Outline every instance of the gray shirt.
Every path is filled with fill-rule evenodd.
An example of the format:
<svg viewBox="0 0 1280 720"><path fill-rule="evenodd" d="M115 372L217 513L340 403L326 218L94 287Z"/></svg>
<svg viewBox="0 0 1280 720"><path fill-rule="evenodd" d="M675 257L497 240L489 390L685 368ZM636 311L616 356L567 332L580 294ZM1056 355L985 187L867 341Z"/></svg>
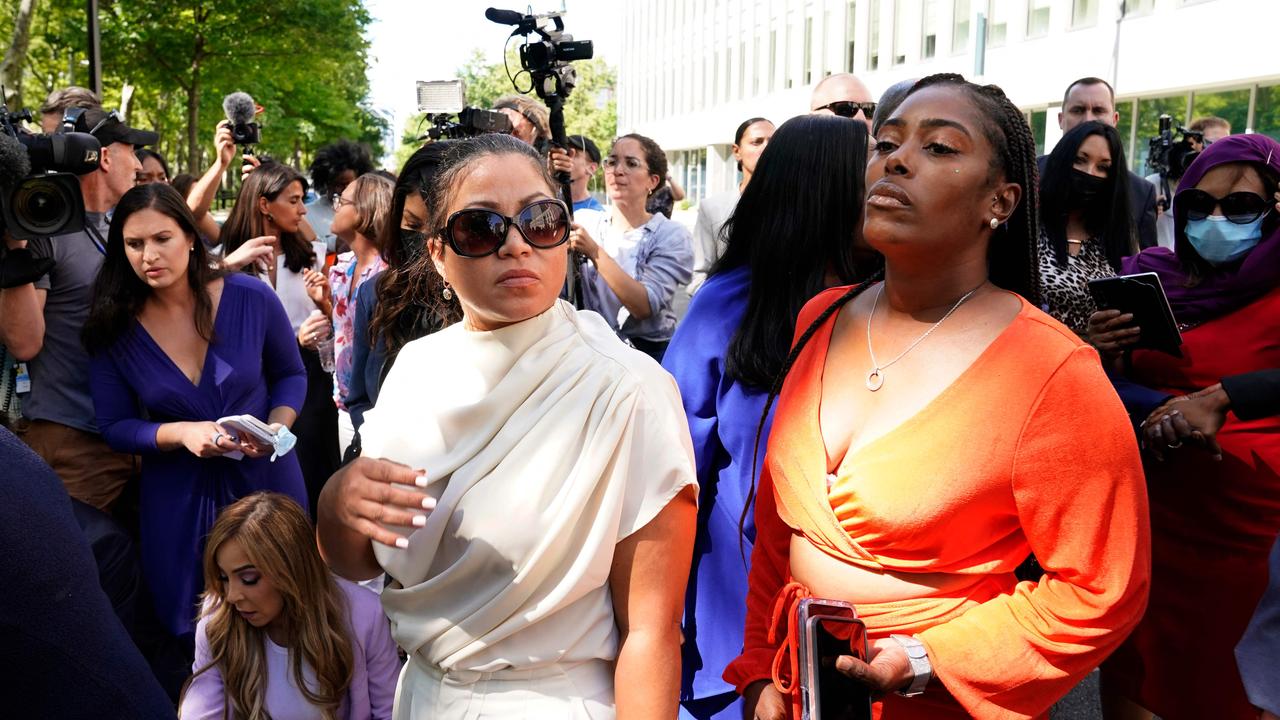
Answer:
<svg viewBox="0 0 1280 720"><path fill-rule="evenodd" d="M690 287L691 292L701 285L713 264L724 254L727 244L721 234L724 225L736 208L739 197L738 191L733 190L704 198L699 204L694 232L694 251L695 255L694 280Z"/></svg>
<svg viewBox="0 0 1280 720"><path fill-rule="evenodd" d="M669 341L675 329L676 317L672 302L676 289L688 284L692 276L693 264L692 238L688 230L678 222L656 213L642 226L627 232L613 226L611 213L585 210L575 214L575 219L601 247L601 251L609 254L626 273L645 286L652 314L642 321L632 316L593 265L587 264L582 267L583 295L586 308L597 311L620 336L658 342Z"/></svg>
<svg viewBox="0 0 1280 720"><path fill-rule="evenodd" d="M88 383L89 357L81 343L81 331L89 313L94 283L104 260L105 245L109 224L103 213L85 212L86 229L81 232L30 241L28 246L34 256L51 257L57 262L50 272L35 282L37 290L47 290L44 308L45 331L42 349L28 364L31 380L31 391L23 397L23 415L30 420L44 420L96 433L95 416ZM96 238L90 228L97 230Z"/></svg>

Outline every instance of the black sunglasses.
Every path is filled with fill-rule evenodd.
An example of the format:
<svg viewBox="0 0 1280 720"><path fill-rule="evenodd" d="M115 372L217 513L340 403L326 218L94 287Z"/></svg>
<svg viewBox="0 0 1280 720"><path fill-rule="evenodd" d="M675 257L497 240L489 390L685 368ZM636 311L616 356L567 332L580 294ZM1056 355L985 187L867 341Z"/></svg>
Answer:
<svg viewBox="0 0 1280 720"><path fill-rule="evenodd" d="M570 225L568 211L563 202L552 198L531 203L512 218L492 210L477 208L463 209L450 215L440 234L458 255L471 258L483 257L497 252L506 239L510 228L514 226L527 243L534 248L551 249L568 241Z"/></svg>
<svg viewBox="0 0 1280 720"><path fill-rule="evenodd" d="M865 119L870 119L874 113L877 104L873 102L836 101L813 109L818 110L826 109L838 116L849 118L855 118L860 110L863 114Z"/></svg>
<svg viewBox="0 0 1280 720"><path fill-rule="evenodd" d="M1217 198L1202 190L1196 189L1189 189L1178 194L1175 198L1175 206L1184 213L1187 220L1195 221L1202 220L1212 215L1215 209L1220 207L1227 220L1237 224L1248 224L1255 221L1269 210L1270 206L1264 198L1256 193L1244 191L1232 193L1222 198Z"/></svg>

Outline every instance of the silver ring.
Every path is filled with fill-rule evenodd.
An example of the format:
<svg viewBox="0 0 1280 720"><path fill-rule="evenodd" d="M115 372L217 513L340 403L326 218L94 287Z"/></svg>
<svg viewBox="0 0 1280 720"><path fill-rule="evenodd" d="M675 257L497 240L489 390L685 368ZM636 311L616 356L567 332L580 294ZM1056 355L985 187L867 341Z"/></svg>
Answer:
<svg viewBox="0 0 1280 720"><path fill-rule="evenodd" d="M1170 449L1175 449L1180 448L1183 444L1182 440L1175 443L1168 443L1167 446Z"/></svg>
<svg viewBox="0 0 1280 720"><path fill-rule="evenodd" d="M212 445L218 446L221 438L225 436L222 432L215 432L212 437Z"/></svg>

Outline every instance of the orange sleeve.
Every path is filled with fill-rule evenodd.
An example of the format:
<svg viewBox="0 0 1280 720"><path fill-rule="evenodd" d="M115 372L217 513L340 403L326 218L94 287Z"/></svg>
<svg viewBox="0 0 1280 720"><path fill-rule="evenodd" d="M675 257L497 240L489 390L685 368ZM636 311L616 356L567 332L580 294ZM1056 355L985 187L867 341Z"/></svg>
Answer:
<svg viewBox="0 0 1280 720"><path fill-rule="evenodd" d="M751 567L749 572L743 653L726 667L723 677L742 694L747 686L756 681L771 679L772 663L780 642L768 643L768 636L774 603L781 588L787 583L789 575L789 556L791 529L779 518L771 475L767 468L761 474L755 509L756 538L751 555Z"/></svg>
<svg viewBox="0 0 1280 720"><path fill-rule="evenodd" d="M1030 718L1043 713L1119 645L1138 622L1146 606L1150 573L1150 533L1146 491L1139 451L1121 403L1105 377L1094 349L1082 345L1071 352L1044 387L1021 431L1012 466L1012 491L1022 529L1045 572L1038 583L1021 582L1011 595L1001 595L918 635L927 646L936 676L971 715L978 718Z"/></svg>

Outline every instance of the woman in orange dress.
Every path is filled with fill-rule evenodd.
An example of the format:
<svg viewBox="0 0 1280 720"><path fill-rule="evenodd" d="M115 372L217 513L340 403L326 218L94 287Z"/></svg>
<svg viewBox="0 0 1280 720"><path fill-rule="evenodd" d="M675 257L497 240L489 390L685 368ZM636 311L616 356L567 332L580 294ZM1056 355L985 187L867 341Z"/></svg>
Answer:
<svg viewBox="0 0 1280 720"><path fill-rule="evenodd" d="M877 714L889 720L960 717L997 718L1038 717L1113 650L1137 622L1145 606L1149 569L1149 534L1145 488L1137 447L1125 413L1091 347L1037 308L1035 145L1024 118L997 87L972 85L954 74L922 79L881 129L868 165L864 237L886 260L885 282L831 290L816 297L801 314L760 482L743 654L725 672L758 720L780 720L796 709L793 611L798 598L808 596L851 601L868 627L871 663L843 657L836 667L883 695ZM1018 582L1013 571L1032 552L1045 570L1038 582Z"/></svg>

